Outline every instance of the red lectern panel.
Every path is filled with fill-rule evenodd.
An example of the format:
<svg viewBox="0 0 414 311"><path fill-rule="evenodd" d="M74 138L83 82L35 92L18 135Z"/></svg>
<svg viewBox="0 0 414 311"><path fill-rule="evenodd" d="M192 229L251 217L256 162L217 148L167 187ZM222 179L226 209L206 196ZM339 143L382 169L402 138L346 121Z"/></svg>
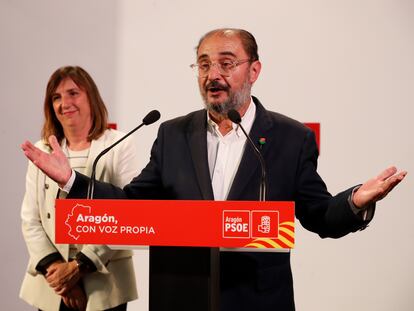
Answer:
<svg viewBox="0 0 414 311"><path fill-rule="evenodd" d="M294 247L294 202L208 201L175 201L115 200L57 200L56 205L56 243L85 244L127 245L174 246L189 246L269 249L289 249Z"/></svg>

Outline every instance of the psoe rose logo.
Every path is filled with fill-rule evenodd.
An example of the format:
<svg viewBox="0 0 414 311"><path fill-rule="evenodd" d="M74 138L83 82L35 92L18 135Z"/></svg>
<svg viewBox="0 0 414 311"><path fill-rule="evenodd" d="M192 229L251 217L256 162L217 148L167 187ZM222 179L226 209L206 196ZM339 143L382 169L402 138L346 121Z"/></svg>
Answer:
<svg viewBox="0 0 414 311"><path fill-rule="evenodd" d="M279 211L252 211L252 238L266 238L277 239L279 232Z"/></svg>

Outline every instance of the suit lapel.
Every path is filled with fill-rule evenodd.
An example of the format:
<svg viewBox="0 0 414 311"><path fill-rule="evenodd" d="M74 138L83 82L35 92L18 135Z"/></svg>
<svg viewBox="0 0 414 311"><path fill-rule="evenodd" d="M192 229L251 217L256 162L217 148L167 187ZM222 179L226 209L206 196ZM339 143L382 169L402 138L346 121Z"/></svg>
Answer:
<svg viewBox="0 0 414 311"><path fill-rule="evenodd" d="M207 144L206 125L207 119L205 109L200 111L196 112L190 123L189 130L187 133L187 137L191 154L192 160L200 190L202 194L202 199L207 200L213 200L214 198L208 164L207 149Z"/></svg>
<svg viewBox="0 0 414 311"><path fill-rule="evenodd" d="M230 190L227 200L237 200L243 192L248 183L251 179L253 175L257 170L261 170L260 163L248 142L246 141L245 149L239 166ZM262 137L266 137L272 126L271 120L267 114L265 109L261 104L257 98L253 97L253 100L256 105L256 114L254 123L249 134L258 149L259 147L259 139ZM260 151L265 159L266 148ZM257 190L257 199L259 199L259 187Z"/></svg>

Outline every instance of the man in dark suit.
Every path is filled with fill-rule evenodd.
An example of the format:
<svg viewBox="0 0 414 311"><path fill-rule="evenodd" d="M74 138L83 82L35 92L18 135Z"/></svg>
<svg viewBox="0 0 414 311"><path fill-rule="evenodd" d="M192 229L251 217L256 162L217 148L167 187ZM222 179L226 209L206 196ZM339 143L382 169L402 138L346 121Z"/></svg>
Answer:
<svg viewBox="0 0 414 311"><path fill-rule="evenodd" d="M228 111L235 108L242 117L242 123L262 153L267 167L267 200L278 201L295 201L295 214L305 228L324 237L337 238L364 228L372 218L376 201L380 200L405 177L406 172L397 173L396 167L392 167L360 186L350 188L334 196L329 194L323 181L316 171L318 152L313 132L300 123L282 115L266 110L257 98L251 96L251 87L258 78L261 68L255 39L248 31L237 29L218 29L210 32L201 38L197 50L197 62L192 66L197 73L200 90L206 108L166 122L161 125L152 149L150 161L143 171L123 189L99 182L94 189L101 198L153 199L258 200L261 170L259 163L239 128L227 118ZM294 310L293 286L289 253L232 253L220 253L220 310ZM85 197L88 178L70 170L53 137L50 141L55 153L51 156L41 154L27 141L23 146L26 156L60 184L70 188L69 197ZM266 144L258 146L260 138L265 138Z"/></svg>

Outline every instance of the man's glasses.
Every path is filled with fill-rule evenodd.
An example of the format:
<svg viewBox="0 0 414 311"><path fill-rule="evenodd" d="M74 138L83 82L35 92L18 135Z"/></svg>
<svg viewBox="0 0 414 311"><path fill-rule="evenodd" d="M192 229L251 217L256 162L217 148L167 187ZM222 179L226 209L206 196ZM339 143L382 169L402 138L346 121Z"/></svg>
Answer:
<svg viewBox="0 0 414 311"><path fill-rule="evenodd" d="M221 60L217 62L213 62L206 60L199 61L199 62L195 64L191 64L190 66L198 76L198 77L202 78L207 77L209 73L213 66L216 66L220 74L221 75L225 77L229 77L236 68L238 66L247 62L250 62L250 59L247 59L243 60Z"/></svg>

